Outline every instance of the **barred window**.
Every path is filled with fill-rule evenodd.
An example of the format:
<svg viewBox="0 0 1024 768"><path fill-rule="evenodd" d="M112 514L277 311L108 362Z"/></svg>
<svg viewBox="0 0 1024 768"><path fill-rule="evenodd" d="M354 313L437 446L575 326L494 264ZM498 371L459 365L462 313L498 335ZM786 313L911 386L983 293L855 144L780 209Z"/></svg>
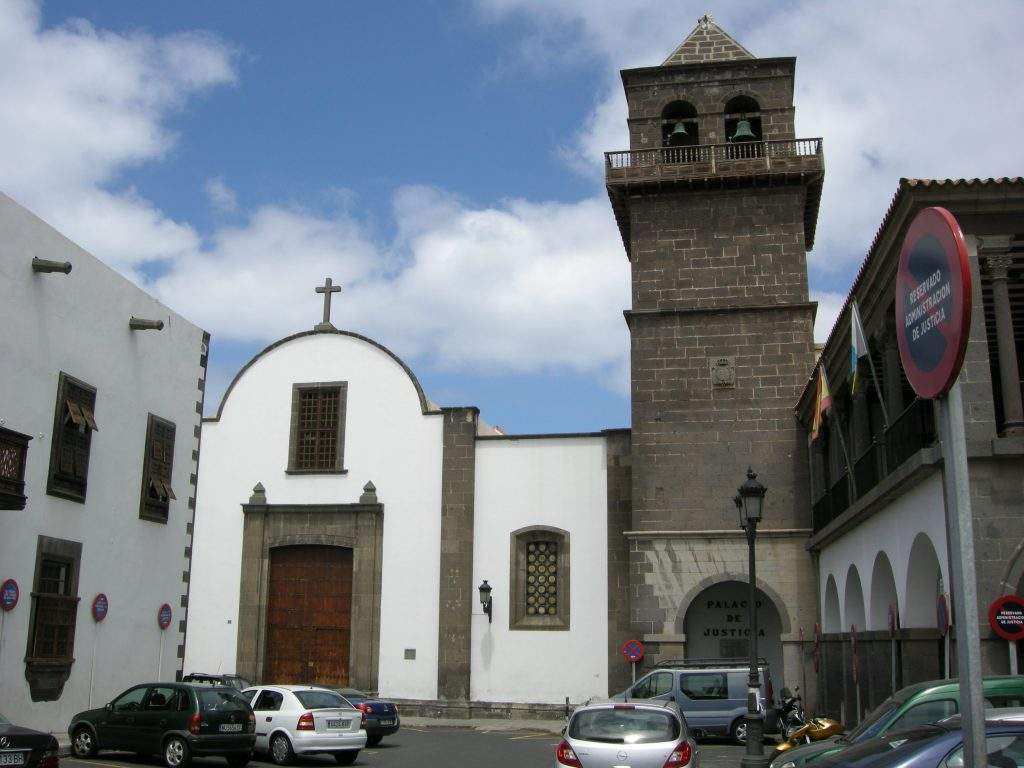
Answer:
<svg viewBox="0 0 1024 768"><path fill-rule="evenodd" d="M510 629L563 630L569 629L569 532L546 526L532 526L511 533L511 560Z"/></svg>
<svg viewBox="0 0 1024 768"><path fill-rule="evenodd" d="M23 510L26 504L25 485L25 473L28 444L32 437L0 427L0 510Z"/></svg>
<svg viewBox="0 0 1024 768"><path fill-rule="evenodd" d="M327 473L344 472L343 459L347 382L330 382L332 383L293 384L292 417L290 439L288 471L294 473Z"/></svg>
<svg viewBox="0 0 1024 768"><path fill-rule="evenodd" d="M62 372L59 378L47 490L48 494L80 502L85 502L92 433L99 430L94 416L96 389Z"/></svg>
<svg viewBox="0 0 1024 768"><path fill-rule="evenodd" d="M170 501L177 499L172 487L172 476L175 435L175 424L152 414L148 415L146 442L143 460L142 483L139 517L156 522L167 522L169 515Z"/></svg>
<svg viewBox="0 0 1024 768"><path fill-rule="evenodd" d="M71 595L71 562L43 558L40 565L37 595L35 636L31 655L36 659L49 659L64 660L72 657L77 599Z"/></svg>

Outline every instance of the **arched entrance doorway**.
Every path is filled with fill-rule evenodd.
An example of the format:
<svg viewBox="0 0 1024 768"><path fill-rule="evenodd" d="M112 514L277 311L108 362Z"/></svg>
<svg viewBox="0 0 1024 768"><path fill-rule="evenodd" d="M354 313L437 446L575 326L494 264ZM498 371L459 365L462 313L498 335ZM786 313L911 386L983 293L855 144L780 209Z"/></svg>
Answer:
<svg viewBox="0 0 1024 768"><path fill-rule="evenodd" d="M723 581L706 588L693 599L686 611L684 622L688 658L716 658L749 659L749 641L748 606L749 584L738 581ZM777 691L783 676L781 633L782 622L778 610L770 597L758 588L756 592L758 630L758 655L769 662Z"/></svg>

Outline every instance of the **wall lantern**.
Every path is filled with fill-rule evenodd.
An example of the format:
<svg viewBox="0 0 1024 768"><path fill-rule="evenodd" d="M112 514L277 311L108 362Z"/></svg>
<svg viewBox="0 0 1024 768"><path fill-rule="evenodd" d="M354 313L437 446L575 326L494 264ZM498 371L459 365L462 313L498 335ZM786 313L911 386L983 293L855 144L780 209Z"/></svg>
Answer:
<svg viewBox="0 0 1024 768"><path fill-rule="evenodd" d="M484 580L478 588L481 603L484 612L488 617L488 623L492 623L492 599L491 595L492 589L487 580Z"/></svg>
<svg viewBox="0 0 1024 768"><path fill-rule="evenodd" d="M738 496L736 501L740 516L740 525L744 530L751 526L756 530L757 524L762 520L762 513L763 503L767 488L757 480L757 473L748 467L747 480L738 488Z"/></svg>

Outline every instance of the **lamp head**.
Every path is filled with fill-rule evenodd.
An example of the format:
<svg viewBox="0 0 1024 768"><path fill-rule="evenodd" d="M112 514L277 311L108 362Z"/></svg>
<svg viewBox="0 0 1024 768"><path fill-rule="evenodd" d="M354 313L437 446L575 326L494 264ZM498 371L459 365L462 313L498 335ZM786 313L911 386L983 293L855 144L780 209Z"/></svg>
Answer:
<svg viewBox="0 0 1024 768"><path fill-rule="evenodd" d="M767 488L757 480L757 473L748 467L747 480L738 488L738 495L740 500L739 507L741 525L744 529L749 525L755 526L762 520L763 503Z"/></svg>

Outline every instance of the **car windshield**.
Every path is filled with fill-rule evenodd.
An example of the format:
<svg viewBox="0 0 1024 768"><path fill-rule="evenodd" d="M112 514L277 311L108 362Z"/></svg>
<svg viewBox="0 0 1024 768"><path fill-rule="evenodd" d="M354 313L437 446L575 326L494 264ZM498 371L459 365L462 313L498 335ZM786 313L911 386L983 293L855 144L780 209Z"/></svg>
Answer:
<svg viewBox="0 0 1024 768"><path fill-rule="evenodd" d="M294 695L305 708L310 709L333 708L340 708L349 709L353 707L340 695L331 691L321 690L309 690L305 691L294 691Z"/></svg>
<svg viewBox="0 0 1024 768"><path fill-rule="evenodd" d="M239 690L242 690L251 687L251 683L245 679L235 676L226 676L225 679L226 682Z"/></svg>
<svg viewBox="0 0 1024 768"><path fill-rule="evenodd" d="M248 702L236 691L232 689L220 689L218 690L202 690L198 691L200 707L203 711L220 711L224 712L237 711L246 711L249 707Z"/></svg>
<svg viewBox="0 0 1024 768"><path fill-rule="evenodd" d="M902 702L891 698L884 701L863 720L855 729L844 736L842 740L849 743L855 743L864 739L873 737L882 729L888 720L889 716L901 706Z"/></svg>
<svg viewBox="0 0 1024 768"><path fill-rule="evenodd" d="M575 740L621 744L643 744L676 741L679 736L679 727L676 719L666 712L661 712L649 709L617 706L613 708L603 708L579 712L573 717L568 730L569 737Z"/></svg>
<svg viewBox="0 0 1024 768"><path fill-rule="evenodd" d="M834 756L835 765L850 766L879 764L873 758L900 750L904 752L911 750L920 742L931 740L942 734L947 733L945 729L933 726L925 726L911 730L895 732L875 738L868 739ZM829 765L833 764L832 760L827 760L824 764ZM887 759L885 765L890 764Z"/></svg>

